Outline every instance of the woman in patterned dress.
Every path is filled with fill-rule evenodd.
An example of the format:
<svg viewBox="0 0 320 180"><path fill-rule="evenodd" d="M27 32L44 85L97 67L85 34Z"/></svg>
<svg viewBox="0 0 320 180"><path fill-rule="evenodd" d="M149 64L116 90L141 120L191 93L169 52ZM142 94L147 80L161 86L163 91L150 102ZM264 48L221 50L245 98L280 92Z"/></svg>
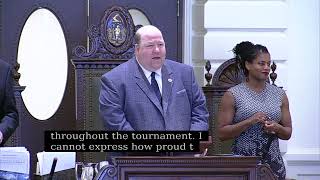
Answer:
<svg viewBox="0 0 320 180"><path fill-rule="evenodd" d="M228 89L222 98L221 103L221 108L218 117L218 133L221 140L235 139L232 148L232 153L237 155L248 156L261 156L261 163L265 163L269 165L275 175L280 179L285 179L286 173L285 166L281 156L278 139L288 140L291 136L292 131L291 118L289 110L289 102L284 90L268 83L267 81L270 70L270 55L266 47L258 44L254 45L252 42L245 41L236 45L233 50L235 57L239 63L246 77L246 81Z"/></svg>

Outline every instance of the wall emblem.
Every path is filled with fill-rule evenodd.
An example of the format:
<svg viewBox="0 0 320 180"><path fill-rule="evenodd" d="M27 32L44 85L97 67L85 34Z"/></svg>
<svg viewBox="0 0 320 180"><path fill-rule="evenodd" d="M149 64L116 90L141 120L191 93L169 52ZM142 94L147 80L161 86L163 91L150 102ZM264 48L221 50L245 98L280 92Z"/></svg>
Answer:
<svg viewBox="0 0 320 180"><path fill-rule="evenodd" d="M134 54L134 34L136 30L141 25L138 25L135 27L131 16L126 8L119 6L114 6L105 11L103 18L100 20L100 24L98 26L92 25L88 32L89 39L90 41L89 50L83 46L76 46L73 51L76 57L83 58L106 59L130 59Z"/></svg>
<svg viewBox="0 0 320 180"><path fill-rule="evenodd" d="M101 23L101 33L105 48L111 52L115 54L119 54L124 52L129 49L128 48L132 47L132 44L134 29L133 21L128 11L125 9L119 6L115 6L110 9L106 11L105 16L102 18Z"/></svg>
<svg viewBox="0 0 320 180"><path fill-rule="evenodd" d="M107 30L108 38L107 38L110 43L115 46L119 46L125 42L127 35L126 33L127 31L126 27L124 26L125 24L122 15L116 12L110 15L111 19L106 26L107 26Z"/></svg>

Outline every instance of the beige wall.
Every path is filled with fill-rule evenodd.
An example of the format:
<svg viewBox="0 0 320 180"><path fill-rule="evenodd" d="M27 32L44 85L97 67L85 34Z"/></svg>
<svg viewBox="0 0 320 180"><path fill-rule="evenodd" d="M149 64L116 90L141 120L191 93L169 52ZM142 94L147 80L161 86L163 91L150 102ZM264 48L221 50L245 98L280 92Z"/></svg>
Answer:
<svg viewBox="0 0 320 180"><path fill-rule="evenodd" d="M293 134L291 139L280 143L283 156L287 164L287 173L290 178L314 180L320 179L320 97L320 90L319 86L320 82L319 29L320 24L319 13L320 6L318 0L310 0L306 1L298 0L254 0L250 1L232 0L193 0L191 1L186 1L185 32L185 45L184 47L185 63L194 66L197 78L200 85L204 85L204 65L206 60L210 60L212 67L211 73L213 74L219 65L233 56L231 50L235 45L241 41L248 40L256 43L260 43L267 46L271 54L272 59L277 63L277 70L278 78L276 82L279 86L283 86L289 98L293 124Z"/></svg>

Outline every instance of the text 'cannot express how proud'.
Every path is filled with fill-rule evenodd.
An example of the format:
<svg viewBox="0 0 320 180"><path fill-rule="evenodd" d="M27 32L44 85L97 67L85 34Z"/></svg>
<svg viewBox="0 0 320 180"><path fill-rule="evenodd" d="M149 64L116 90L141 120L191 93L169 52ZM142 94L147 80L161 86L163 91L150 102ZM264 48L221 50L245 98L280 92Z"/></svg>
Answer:
<svg viewBox="0 0 320 180"><path fill-rule="evenodd" d="M208 131L45 131L45 151L69 151L92 152L106 152L110 151L121 152L183 152L195 152L199 151L199 142L208 140Z"/></svg>

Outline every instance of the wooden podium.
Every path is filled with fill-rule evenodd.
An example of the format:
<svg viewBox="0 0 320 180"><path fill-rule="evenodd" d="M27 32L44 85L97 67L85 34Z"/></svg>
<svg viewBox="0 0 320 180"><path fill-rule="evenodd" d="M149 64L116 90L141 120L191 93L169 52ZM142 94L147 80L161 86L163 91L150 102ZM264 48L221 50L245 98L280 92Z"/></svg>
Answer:
<svg viewBox="0 0 320 180"><path fill-rule="evenodd" d="M150 157L141 156L139 157L116 157L114 160L114 165L104 166L94 179L98 180L102 179L119 180L193 180L274 180L276 179L268 166L262 165L258 165L258 161L259 157L228 156L215 156L193 157Z"/></svg>

